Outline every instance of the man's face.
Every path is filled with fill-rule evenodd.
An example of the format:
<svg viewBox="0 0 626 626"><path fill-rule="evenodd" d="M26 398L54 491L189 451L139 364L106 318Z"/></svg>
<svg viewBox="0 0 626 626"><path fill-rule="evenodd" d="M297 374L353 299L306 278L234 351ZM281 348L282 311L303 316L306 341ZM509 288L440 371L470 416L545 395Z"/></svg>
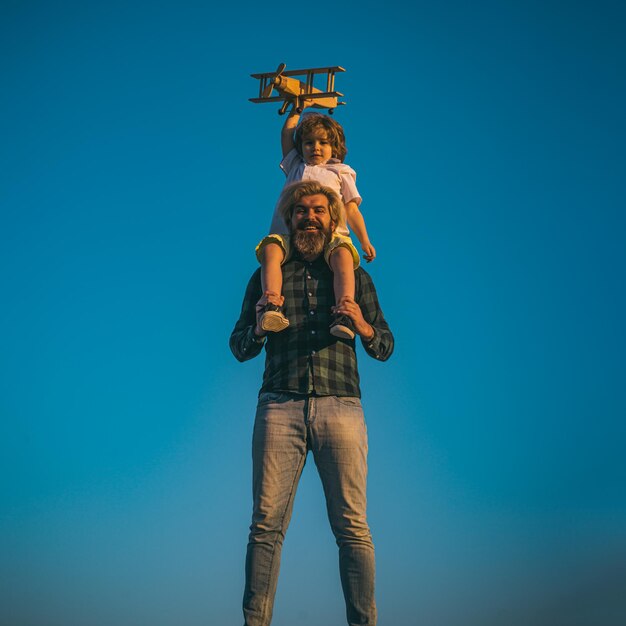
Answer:
<svg viewBox="0 0 626 626"><path fill-rule="evenodd" d="M309 196L305 196L297 202L292 211L291 230L295 247L306 257L318 256L323 250L324 246L330 239L335 228L330 216L328 198L322 194L315 194Z"/></svg>

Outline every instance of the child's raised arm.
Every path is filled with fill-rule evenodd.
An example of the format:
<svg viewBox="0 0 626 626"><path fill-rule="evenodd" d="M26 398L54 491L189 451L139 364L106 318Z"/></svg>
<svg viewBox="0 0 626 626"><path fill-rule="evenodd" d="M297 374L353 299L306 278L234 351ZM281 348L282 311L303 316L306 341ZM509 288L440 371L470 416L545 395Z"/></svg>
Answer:
<svg viewBox="0 0 626 626"><path fill-rule="evenodd" d="M281 132L281 139L282 155L284 159L290 151L295 148L294 139L294 133L300 118L300 113L296 111L296 107L293 105L286 119Z"/></svg>

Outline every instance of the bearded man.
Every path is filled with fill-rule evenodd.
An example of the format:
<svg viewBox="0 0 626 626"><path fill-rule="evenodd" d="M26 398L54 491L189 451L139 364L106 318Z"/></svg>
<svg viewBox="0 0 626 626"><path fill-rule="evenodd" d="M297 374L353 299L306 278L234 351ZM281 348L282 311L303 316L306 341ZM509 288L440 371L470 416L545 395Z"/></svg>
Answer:
<svg viewBox="0 0 626 626"><path fill-rule="evenodd" d="M292 253L283 266L283 295L261 292L260 269L255 272L248 284L240 316L230 337L230 349L240 362L257 356L265 344L266 360L262 386L259 395L253 435L253 511L246 557L243 609L246 626L270 626L283 542L290 519L296 490L307 455L311 451L323 486L329 519L339 550L339 567L349 626L375 626L377 617L374 595L375 564L373 543L366 516L367 434L362 409L354 339L337 338L328 332L334 313L350 317L367 354L380 361L387 360L393 351L394 339L380 308L372 279L361 267L355 271L356 297L334 303L333 276L323 257L323 250L341 216L341 200L334 192L313 180L292 185L283 194L280 207L291 234ZM265 334L258 321L268 305L281 306L292 323L282 332Z"/></svg>

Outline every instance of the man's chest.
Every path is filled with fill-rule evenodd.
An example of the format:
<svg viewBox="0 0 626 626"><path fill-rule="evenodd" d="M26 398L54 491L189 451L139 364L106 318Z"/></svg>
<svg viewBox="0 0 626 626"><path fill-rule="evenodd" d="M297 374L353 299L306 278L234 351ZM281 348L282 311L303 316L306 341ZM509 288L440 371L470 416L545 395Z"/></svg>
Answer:
<svg viewBox="0 0 626 626"><path fill-rule="evenodd" d="M309 326L311 331L319 332L318 327L322 324L329 325L331 313L331 308L335 303L333 287L332 274L325 264L304 264L300 263L284 271L283 292L285 299L284 308L285 314L296 327Z"/></svg>

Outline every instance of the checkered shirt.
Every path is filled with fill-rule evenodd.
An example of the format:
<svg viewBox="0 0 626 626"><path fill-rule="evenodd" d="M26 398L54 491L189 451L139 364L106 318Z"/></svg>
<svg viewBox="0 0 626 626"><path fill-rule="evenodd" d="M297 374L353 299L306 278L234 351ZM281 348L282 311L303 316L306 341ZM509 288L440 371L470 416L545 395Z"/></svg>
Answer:
<svg viewBox="0 0 626 626"><path fill-rule="evenodd" d="M255 306L262 294L259 268L248 282L240 316L230 337L230 348L239 362L258 356L265 342L266 360L261 392L288 392L308 395L361 397L354 340L340 339L330 334L331 308L335 303L332 272L322 257L310 263L295 255L283 265L283 294L286 299L282 310L291 323L284 331L268 333L266 340L255 337L253 330L256 324ZM371 277L361 267L355 271L356 289L355 299L359 304L364 318L374 329L374 337L368 342L363 341L364 350L374 358L383 361L391 356L394 345L393 336L380 308Z"/></svg>

